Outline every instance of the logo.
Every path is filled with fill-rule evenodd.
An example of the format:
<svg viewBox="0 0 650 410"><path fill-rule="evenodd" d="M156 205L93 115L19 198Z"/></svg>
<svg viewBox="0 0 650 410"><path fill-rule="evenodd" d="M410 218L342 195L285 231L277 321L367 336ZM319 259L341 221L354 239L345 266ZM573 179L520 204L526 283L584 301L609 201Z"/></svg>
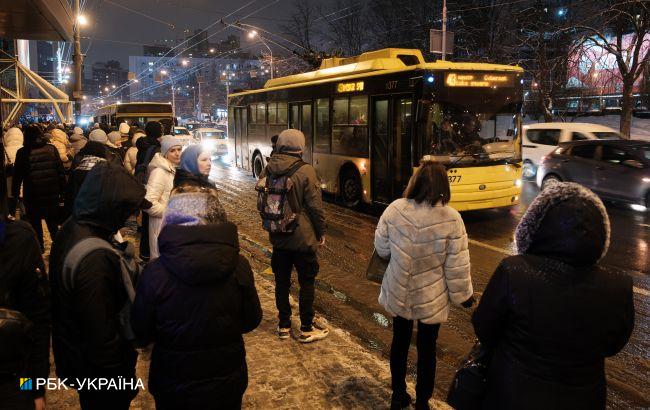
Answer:
<svg viewBox="0 0 650 410"><path fill-rule="evenodd" d="M487 185L482 184L480 185L479 186L479 190L485 190L486 186Z"/></svg>
<svg viewBox="0 0 650 410"><path fill-rule="evenodd" d="M20 390L27 391L25 390L29 391L33 390L33 382L31 378L20 378Z"/></svg>

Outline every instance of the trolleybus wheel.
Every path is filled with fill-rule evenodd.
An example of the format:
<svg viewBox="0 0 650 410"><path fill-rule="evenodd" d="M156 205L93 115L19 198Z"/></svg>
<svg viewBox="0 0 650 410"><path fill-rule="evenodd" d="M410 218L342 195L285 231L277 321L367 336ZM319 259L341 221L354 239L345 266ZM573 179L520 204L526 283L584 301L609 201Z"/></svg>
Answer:
<svg viewBox="0 0 650 410"><path fill-rule="evenodd" d="M260 154L258 154L260 153L256 154L253 160L253 174L255 178L259 178L264 168L262 158Z"/></svg>
<svg viewBox="0 0 650 410"><path fill-rule="evenodd" d="M358 206L361 200L361 190L362 192L360 177L353 169L347 169L342 172L340 183L340 188L341 198L344 205L352 208Z"/></svg>

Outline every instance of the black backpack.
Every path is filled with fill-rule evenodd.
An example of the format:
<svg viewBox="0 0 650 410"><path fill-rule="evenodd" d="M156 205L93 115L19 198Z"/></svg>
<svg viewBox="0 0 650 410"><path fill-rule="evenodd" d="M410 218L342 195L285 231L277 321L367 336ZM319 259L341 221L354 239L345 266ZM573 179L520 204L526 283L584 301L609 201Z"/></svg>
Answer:
<svg viewBox="0 0 650 410"><path fill-rule="evenodd" d="M289 196L294 187L291 177L294 173L306 163L302 161L297 161L285 174L276 176L267 171L265 176L261 177L254 188L258 192L257 207L261 217L263 229L271 233L293 233L298 225L298 217L301 210L293 210L289 202Z"/></svg>
<svg viewBox="0 0 650 410"><path fill-rule="evenodd" d="M118 319L122 336L128 341L134 341L136 338L131 326L130 317L131 308L135 297L135 291L137 280L141 272L141 268L139 263L135 257L135 249L132 243L126 242L120 244L124 249L113 245L107 241L97 237L89 237L80 241L71 248L64 259L62 271L62 279L63 289L69 292L73 289L76 277L78 267L83 259L89 254L95 250L104 249L117 255L120 258L121 276L122 283L127 295L127 300L118 313Z"/></svg>
<svg viewBox="0 0 650 410"><path fill-rule="evenodd" d="M21 312L8 308L12 305L10 291L0 285L0 376L18 376L18 373L24 370L27 364L31 347L32 335L31 331L33 326L32 322Z"/></svg>

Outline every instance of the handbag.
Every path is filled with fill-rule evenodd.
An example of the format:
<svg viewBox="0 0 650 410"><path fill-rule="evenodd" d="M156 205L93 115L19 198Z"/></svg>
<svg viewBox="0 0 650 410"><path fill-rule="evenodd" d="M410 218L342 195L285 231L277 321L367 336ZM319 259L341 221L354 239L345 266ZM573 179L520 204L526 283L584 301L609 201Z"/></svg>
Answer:
<svg viewBox="0 0 650 410"><path fill-rule="evenodd" d="M480 409L487 390L488 377L487 375L490 358L491 356L488 350L477 340L467 356L462 361L454 376L447 398L447 403L457 410L467 410Z"/></svg>
<svg viewBox="0 0 650 410"><path fill-rule="evenodd" d="M389 259L385 259L380 257L374 249L373 253L370 259L366 272L366 278L371 281L381 284L386 270L388 266Z"/></svg>

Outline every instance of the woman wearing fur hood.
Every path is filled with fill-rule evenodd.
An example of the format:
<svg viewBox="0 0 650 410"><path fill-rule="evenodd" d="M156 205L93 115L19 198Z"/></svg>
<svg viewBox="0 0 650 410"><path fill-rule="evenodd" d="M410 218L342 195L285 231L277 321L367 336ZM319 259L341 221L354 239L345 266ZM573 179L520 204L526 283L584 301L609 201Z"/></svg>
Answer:
<svg viewBox="0 0 650 410"><path fill-rule="evenodd" d="M134 133L131 141L131 145L126 152L124 160L124 168L132 174L134 174L137 161L137 154L138 150L136 146L136 141L147 134L139 130Z"/></svg>
<svg viewBox="0 0 650 410"><path fill-rule="evenodd" d="M472 319L476 335L492 355L488 373L488 388L483 408L516 409L604 409L606 402L605 358L617 354L628 342L634 326L634 310L631 277L598 265L609 247L610 229L608 214L601 200L591 191L575 183L554 183L540 193L527 210L516 230L517 255L504 259L491 277Z"/></svg>

